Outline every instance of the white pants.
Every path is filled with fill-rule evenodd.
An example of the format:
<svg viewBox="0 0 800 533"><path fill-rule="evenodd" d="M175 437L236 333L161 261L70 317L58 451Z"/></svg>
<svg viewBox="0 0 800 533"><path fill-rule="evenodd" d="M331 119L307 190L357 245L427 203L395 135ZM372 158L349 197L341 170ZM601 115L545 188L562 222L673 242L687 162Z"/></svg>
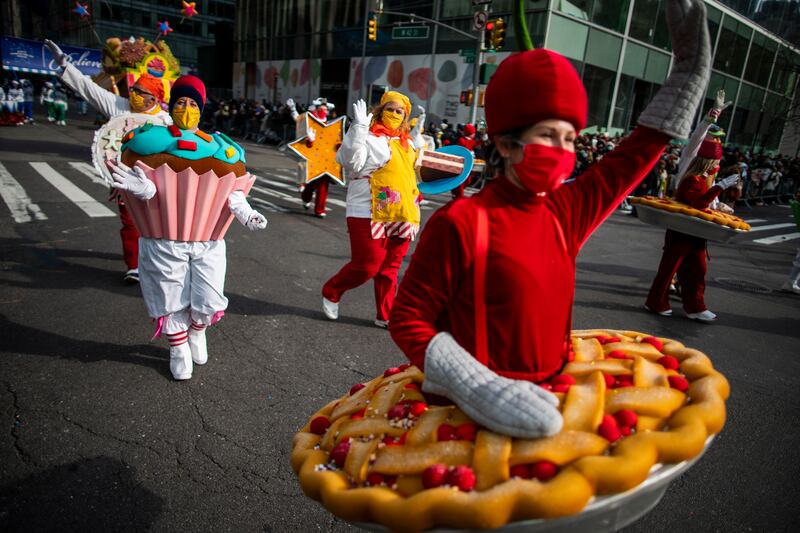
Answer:
<svg viewBox="0 0 800 533"><path fill-rule="evenodd" d="M163 332L168 334L186 331L192 322L208 326L217 320L227 307L228 301L223 293L226 270L226 245L224 240L200 242L191 242L144 238L139 239L139 267L140 285L149 316L159 321Z"/></svg>

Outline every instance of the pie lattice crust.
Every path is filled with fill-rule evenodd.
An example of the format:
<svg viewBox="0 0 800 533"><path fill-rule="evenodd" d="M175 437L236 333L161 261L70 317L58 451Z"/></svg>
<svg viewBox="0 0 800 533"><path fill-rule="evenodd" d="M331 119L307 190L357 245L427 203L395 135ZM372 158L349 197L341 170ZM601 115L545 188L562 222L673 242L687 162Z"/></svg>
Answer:
<svg viewBox="0 0 800 533"><path fill-rule="evenodd" d="M629 200L635 204L639 204L674 213L678 213L694 217L738 230L747 231L751 229L750 225L741 218L721 211L708 208L700 210L670 198L660 198L652 196L641 196L639 197L633 197Z"/></svg>
<svg viewBox="0 0 800 533"><path fill-rule="evenodd" d="M555 436L531 440L508 437L476 426L459 408L451 404L437 405L420 390L425 375L415 366L392 369L320 409L294 437L291 464L306 495L320 502L335 515L349 521L381 524L394 531L420 531L435 527L491 529L519 520L560 517L579 513L593 496L624 492L642 483L656 463L678 463L699 455L708 436L718 433L724 426L729 385L704 353L670 339L652 337L639 332L608 330L574 330L569 363L545 386L554 388L564 419L564 429ZM474 487L458 488L459 479L430 488L429 473L437 468L473 472ZM636 412L635 422L622 437L601 430L609 418L620 417L622 410ZM554 469L546 476L519 475L544 464Z"/></svg>

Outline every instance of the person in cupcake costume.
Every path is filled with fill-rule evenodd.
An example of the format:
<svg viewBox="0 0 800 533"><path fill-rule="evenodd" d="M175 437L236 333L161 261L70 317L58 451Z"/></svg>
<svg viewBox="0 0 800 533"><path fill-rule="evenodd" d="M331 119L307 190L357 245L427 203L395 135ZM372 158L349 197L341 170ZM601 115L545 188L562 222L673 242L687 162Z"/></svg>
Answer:
<svg viewBox="0 0 800 533"><path fill-rule="evenodd" d="M378 106L368 115L365 101L360 100L353 104L353 122L337 154L337 159L349 177L346 201L346 216L351 248L351 260L322 287L323 311L330 320L338 319L339 303L344 293L372 279L374 283L376 307L375 325L386 328L396 291L398 272L411 240L415 239L420 223L420 199L415 170L417 151L425 145L420 130L425 118L422 114L414 130L409 131L410 99L399 92L388 91L382 97Z"/></svg>
<svg viewBox="0 0 800 533"><path fill-rule="evenodd" d="M232 216L250 230L265 229L267 220L250 206L244 195L255 179L244 171L244 151L223 134L208 134L197 129L207 95L202 81L189 74L178 79L173 86L169 109L174 125L165 127L148 124L129 132L123 139L122 164L109 162L117 188L126 194L140 232L140 270L142 295L149 315L156 323L156 335L165 334L170 346L170 370L176 380L191 379L194 364L201 365L207 363L206 328L220 320L229 302L223 293L226 268L226 246L223 237ZM161 224L161 220L177 220L175 224ZM155 170L140 164L159 165ZM221 202L215 199L228 192Z"/></svg>
<svg viewBox="0 0 800 533"><path fill-rule="evenodd" d="M496 432L529 439L559 433L563 423L555 395L536 385L559 372L569 358L576 257L584 243L656 163L670 139L688 137L697 108L703 99L710 72L710 47L703 0L673 0L667 3L667 18L675 57L671 74L638 119L638 125L620 145L575 180L564 185L575 164L575 139L587 120L587 94L575 70L565 57L545 49L517 52L503 61L490 81L485 96L486 122L497 151L490 159L496 170L494 180L475 196L454 201L438 211L427 224L401 285L388 323L392 337L413 364L425 370L424 391L445 396L456 403L470 418Z"/></svg>

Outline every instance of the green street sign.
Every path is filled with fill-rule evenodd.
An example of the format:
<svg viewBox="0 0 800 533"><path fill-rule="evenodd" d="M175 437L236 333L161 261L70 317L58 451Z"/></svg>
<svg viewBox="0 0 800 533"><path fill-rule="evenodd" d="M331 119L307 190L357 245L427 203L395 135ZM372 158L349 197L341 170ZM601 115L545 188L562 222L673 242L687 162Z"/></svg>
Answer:
<svg viewBox="0 0 800 533"><path fill-rule="evenodd" d="M392 39L426 39L429 35L429 26L396 26L392 28Z"/></svg>
<svg viewBox="0 0 800 533"><path fill-rule="evenodd" d="M464 56L464 63L467 64L474 64L475 62L475 56L473 55L471 56Z"/></svg>
<svg viewBox="0 0 800 533"><path fill-rule="evenodd" d="M463 49L460 49L459 54L463 57L475 57L475 48L467 48Z"/></svg>

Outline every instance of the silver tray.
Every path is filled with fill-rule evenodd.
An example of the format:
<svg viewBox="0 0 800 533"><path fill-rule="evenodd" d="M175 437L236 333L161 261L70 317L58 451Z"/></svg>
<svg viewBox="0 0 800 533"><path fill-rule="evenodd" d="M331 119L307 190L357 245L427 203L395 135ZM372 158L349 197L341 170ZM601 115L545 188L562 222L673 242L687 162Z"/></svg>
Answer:
<svg viewBox="0 0 800 533"><path fill-rule="evenodd" d="M634 204L640 220L645 223L669 229L697 237L718 242L726 242L736 236L748 232L746 231L732 228L681 213L675 213L641 204Z"/></svg>
<svg viewBox="0 0 800 533"><path fill-rule="evenodd" d="M593 497L580 513L556 519L538 519L526 520L510 523L493 531L508 533L611 533L629 525L643 516L651 510L659 503L671 482L682 474L697 462L710 446L714 438L713 434L706 440L703 450L695 457L690 460L675 464L658 464L653 467L647 479L641 484L626 492L605 496ZM353 523L353 525L363 530L382 533L390 533L390 530L380 525L369 523ZM432 533L467 533L472 530L437 529L428 531Z"/></svg>

